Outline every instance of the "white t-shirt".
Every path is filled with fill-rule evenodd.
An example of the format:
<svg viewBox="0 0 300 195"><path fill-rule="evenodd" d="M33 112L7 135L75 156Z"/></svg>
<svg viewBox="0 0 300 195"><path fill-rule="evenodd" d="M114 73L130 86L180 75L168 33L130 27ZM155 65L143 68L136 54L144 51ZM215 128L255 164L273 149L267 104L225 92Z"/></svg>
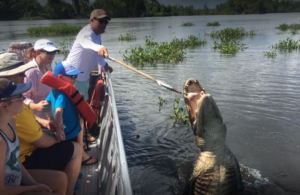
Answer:
<svg viewBox="0 0 300 195"><path fill-rule="evenodd" d="M105 59L98 55L98 50L103 47L101 44L101 33L97 36L92 29L90 25L91 24L88 24L82 29L81 30L76 37L75 42L74 42L71 50L67 58L67 61L71 63L75 66L75 68L83 72L78 75L77 80L80 81L85 81L89 79L90 74L93 70L96 64L103 67L107 64L106 63Z"/></svg>

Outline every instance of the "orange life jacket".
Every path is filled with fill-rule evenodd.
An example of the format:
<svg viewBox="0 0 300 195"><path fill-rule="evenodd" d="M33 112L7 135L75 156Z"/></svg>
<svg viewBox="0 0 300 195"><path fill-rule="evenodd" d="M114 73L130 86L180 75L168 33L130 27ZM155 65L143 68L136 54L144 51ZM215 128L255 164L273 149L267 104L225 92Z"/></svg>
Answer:
<svg viewBox="0 0 300 195"><path fill-rule="evenodd" d="M47 71L41 79L40 82L51 87L52 88L65 93L71 100L77 108L82 118L83 118L87 121L89 125L88 126L89 130L92 127L97 120L97 116L96 115L82 95L80 93L72 84L62 80L54 76L53 72Z"/></svg>

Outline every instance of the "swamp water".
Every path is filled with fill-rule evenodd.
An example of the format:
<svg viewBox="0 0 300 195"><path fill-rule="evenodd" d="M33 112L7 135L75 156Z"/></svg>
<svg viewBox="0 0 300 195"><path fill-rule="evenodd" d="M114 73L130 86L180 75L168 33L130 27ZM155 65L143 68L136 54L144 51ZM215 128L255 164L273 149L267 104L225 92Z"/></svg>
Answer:
<svg viewBox="0 0 300 195"><path fill-rule="evenodd" d="M262 185L269 189L276 189L272 192L253 191L249 194L300 194L299 180L300 176L300 128L300 103L299 99L300 91L300 66L299 51L282 53L278 52L275 59L265 57L263 52L270 51L269 47L288 37L294 40L299 40L300 34L293 35L288 32L281 33L275 27L281 24L300 23L300 14L296 13L286 14L246 15L230 16L202 16L112 19L102 37L102 42L108 49L110 56L122 60L121 51L144 45L145 36L151 36L156 42L171 41L174 37L181 38L186 38L190 35L200 36L208 41L205 46L186 50L186 57L184 61L177 64L162 64L158 63L156 67L146 66L138 69L181 90L185 81L189 78L196 78L215 99L222 115L227 128L227 144L243 167L244 178L249 176L248 180L256 181L251 184L251 189L263 189ZM185 108L182 95L176 94L158 86L153 82L113 62L108 62L114 69L112 76L118 110L128 163L133 191L136 195L180 194L191 167L199 152L194 140L194 136L188 126L178 125L174 127L170 118L175 99L182 98L180 106ZM219 51L214 51L211 46L212 40L204 33L225 28L236 28L241 26L247 31L252 30L259 35L242 39L248 48L244 51L240 51L233 57L229 55L221 55ZM41 20L37 21L0 21L0 48L7 49L9 43L26 41L34 43L37 38L26 37L26 28L38 26L46 26L53 23L74 23L84 26L89 20ZM130 42L119 42L118 37L130 31L135 32L138 40ZM52 40L56 45L64 39L60 37L44 37ZM218 27L207 27L206 23L217 21L222 25ZM166 102L159 112L158 97L162 97ZM196 26L188 27L180 26L186 22L192 22ZM54 61L59 62L64 57L57 55ZM267 180L272 183L271 188L267 184Z"/></svg>

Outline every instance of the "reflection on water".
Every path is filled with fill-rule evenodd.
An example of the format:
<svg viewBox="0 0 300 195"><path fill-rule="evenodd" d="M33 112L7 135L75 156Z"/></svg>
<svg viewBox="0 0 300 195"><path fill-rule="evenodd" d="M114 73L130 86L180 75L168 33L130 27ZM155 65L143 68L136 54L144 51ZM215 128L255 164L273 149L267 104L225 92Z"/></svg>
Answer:
<svg viewBox="0 0 300 195"><path fill-rule="evenodd" d="M187 50L186 59L178 64L159 64L155 67L145 66L142 71L157 79L161 80L180 90L187 78L196 78L215 99L227 126L227 143L240 163L254 170L259 170L262 176L268 178L277 194L281 193L283 188L285 194L300 194L300 188L298 182L300 175L299 165L300 159L300 130L299 110L300 80L299 51L279 53L275 59L268 59L263 54L271 46L288 37L299 41L300 35L293 35L286 33L278 33L275 27L283 23L299 23L299 14L267 14L263 15L219 16L203 16L113 19L108 26L102 41L107 48L111 56L117 59L122 59L119 51L124 52L124 50L143 45L146 36L150 36L156 41L171 41L174 37L181 38L186 38L190 35L200 36L209 42L206 46ZM130 139L124 140L132 185L135 194L149 195L164 194L180 194L185 180L188 175L194 161L200 152L196 145L191 130L187 127L178 125L174 127L170 118L174 99L183 97L158 86L153 82L113 62L107 62L115 69L112 75L121 126L124 137L140 135L140 139ZM251 38L249 37L242 40L248 47L245 51L240 52L234 57L223 55L211 48L209 37L205 36L205 32L210 32L213 28L205 26L207 22L217 21L222 25L213 29L242 27L247 31L253 30L260 35ZM7 48L10 42L17 41L27 41L34 42L37 38L30 38L25 35L27 28L33 26L47 25L51 23L77 23L84 26L89 20L45 20L43 21L18 21L0 22L0 48ZM128 42L119 42L117 37L129 31L136 33L138 41ZM163 97L167 102L159 112L158 97ZM62 37L43 37L51 39L57 46ZM183 22L191 22L196 25L192 27L181 27ZM62 56L56 56L55 61L62 60ZM13 31L16 36L11 37Z"/></svg>

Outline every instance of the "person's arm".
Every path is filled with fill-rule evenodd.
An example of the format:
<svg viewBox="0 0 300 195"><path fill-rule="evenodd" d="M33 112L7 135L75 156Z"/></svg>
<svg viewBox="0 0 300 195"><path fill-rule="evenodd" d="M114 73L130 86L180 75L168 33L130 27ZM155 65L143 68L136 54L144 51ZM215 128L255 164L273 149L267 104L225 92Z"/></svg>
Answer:
<svg viewBox="0 0 300 195"><path fill-rule="evenodd" d="M57 140L53 137L47 134L43 133L41 137L37 140L33 142L31 142L31 144L38 148L46 148L51 146L61 141Z"/></svg>
<svg viewBox="0 0 300 195"><path fill-rule="evenodd" d="M4 172L5 162L5 158L7 147L5 140L0 135L0 194L18 195L27 192L50 192L52 191L48 186L40 184L37 184L34 180L28 181L34 185L28 186L5 186L4 183ZM23 173L24 168L21 163L20 163L22 174L22 175L25 174L25 180L26 178L26 172L28 173L27 171ZM23 177L22 180L23 182Z"/></svg>
<svg viewBox="0 0 300 195"><path fill-rule="evenodd" d="M56 125L55 121L53 121L49 119L47 120L39 117L35 115L35 117L37 121L41 126L42 127L46 128L53 132L56 132L57 125Z"/></svg>
<svg viewBox="0 0 300 195"><path fill-rule="evenodd" d="M61 127L63 124L63 110L65 110L61 107L57 107L55 110L55 121L58 127ZM61 128L57 128L56 131L56 139L59 140L65 140L65 136L64 132Z"/></svg>

